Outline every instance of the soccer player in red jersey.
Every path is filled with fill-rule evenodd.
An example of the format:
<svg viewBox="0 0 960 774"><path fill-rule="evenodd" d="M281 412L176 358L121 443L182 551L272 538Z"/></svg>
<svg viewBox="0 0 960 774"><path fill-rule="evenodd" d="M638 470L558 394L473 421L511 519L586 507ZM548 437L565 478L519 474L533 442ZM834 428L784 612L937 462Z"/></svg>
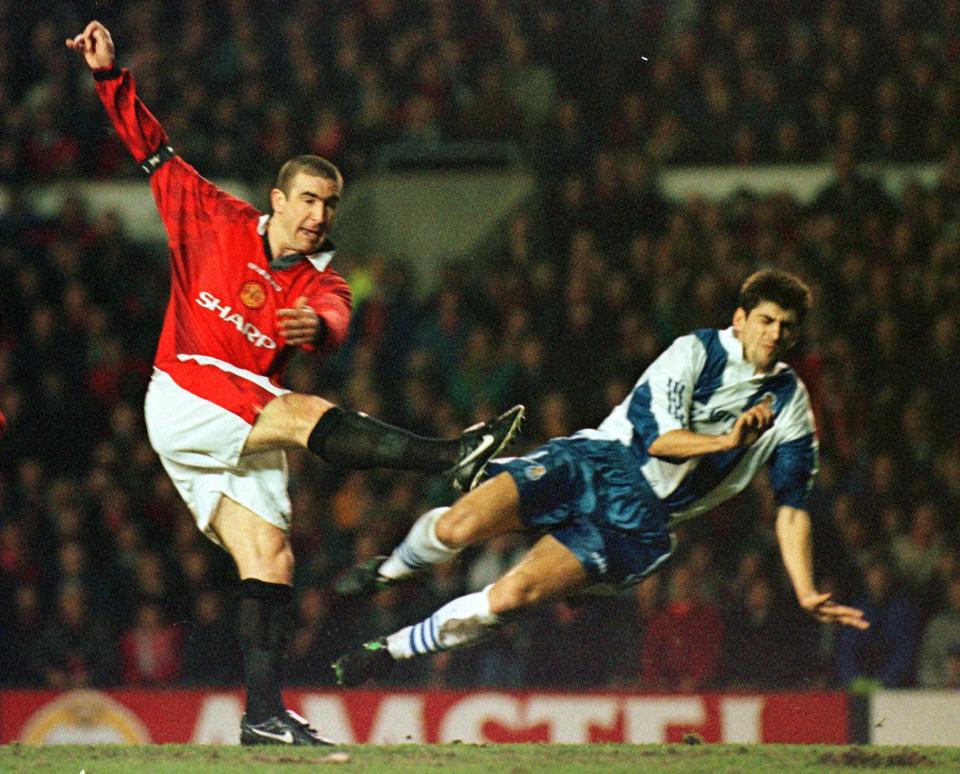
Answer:
<svg viewBox="0 0 960 774"><path fill-rule="evenodd" d="M511 441L524 411L520 406L451 440L422 438L357 412L343 410L317 396L292 393L278 383L285 362L297 347L323 354L338 348L346 339L351 309L350 288L331 266L334 248L328 237L344 185L338 168L319 156L298 156L283 164L271 194L271 214L264 214L214 186L175 153L162 126L139 99L130 72L117 66L111 34L100 22L91 21L81 34L66 40L67 47L82 54L95 79L98 94L122 142L147 175L168 236L171 265L171 292L145 403L145 418L151 443L203 531L232 555L241 579L238 631L244 659L247 707L240 729L243 744L327 744L298 716L284 709L281 696L280 663L289 625L294 559L288 538L290 512L285 448L303 446L331 463L354 468L384 467L450 474L456 487L469 491L477 482L488 461Z"/></svg>

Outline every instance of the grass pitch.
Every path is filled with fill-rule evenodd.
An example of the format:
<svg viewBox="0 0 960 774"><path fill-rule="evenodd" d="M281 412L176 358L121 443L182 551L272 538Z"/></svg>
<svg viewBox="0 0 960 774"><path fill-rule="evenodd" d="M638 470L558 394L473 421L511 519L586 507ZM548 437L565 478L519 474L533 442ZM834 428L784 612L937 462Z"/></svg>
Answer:
<svg viewBox="0 0 960 774"><path fill-rule="evenodd" d="M960 771L960 748L791 745L436 745L370 746L352 745L318 749L253 748L173 745L133 746L67 746L29 747L16 744L0 747L0 774L80 774L130 774L252 774L314 772L389 774L432 772L439 774L488 774L493 771L514 774L636 774L640 772L668 772L672 774L743 774L777 772L813 772L835 774L852 771L935 774Z"/></svg>

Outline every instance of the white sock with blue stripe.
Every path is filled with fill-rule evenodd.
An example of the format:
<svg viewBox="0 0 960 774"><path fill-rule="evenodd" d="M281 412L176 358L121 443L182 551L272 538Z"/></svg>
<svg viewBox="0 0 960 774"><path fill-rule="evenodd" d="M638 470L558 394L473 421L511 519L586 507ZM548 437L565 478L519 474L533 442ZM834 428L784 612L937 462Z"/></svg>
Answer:
<svg viewBox="0 0 960 774"><path fill-rule="evenodd" d="M489 596L491 585L480 591L456 598L419 623L395 632L387 637L388 650L395 659L404 659L473 644L485 638L502 619L490 611Z"/></svg>
<svg viewBox="0 0 960 774"><path fill-rule="evenodd" d="M418 518L403 541L397 546L389 557L378 569L379 574L389 579L399 579L423 570L432 565L444 563L453 559L459 554L462 548L450 548L440 541L436 534L436 524L449 507L438 507L427 512Z"/></svg>

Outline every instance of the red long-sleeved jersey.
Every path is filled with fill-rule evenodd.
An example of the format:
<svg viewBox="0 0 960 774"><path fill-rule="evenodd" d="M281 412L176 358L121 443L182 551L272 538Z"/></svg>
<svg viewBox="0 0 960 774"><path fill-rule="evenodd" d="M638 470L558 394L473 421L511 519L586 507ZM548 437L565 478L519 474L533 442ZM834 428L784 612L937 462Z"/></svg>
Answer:
<svg viewBox="0 0 960 774"><path fill-rule="evenodd" d="M155 359L155 367L168 373L180 386L253 422L262 405L270 396L251 386L264 383L264 377L276 385L286 357L276 310L293 307L296 299L303 296L324 322L325 336L316 348L326 353L339 347L347 337L352 297L346 281L331 267L332 249L299 258L271 261L264 235L267 218L253 207L219 189L173 152L164 129L137 96L132 75L125 69L97 73L96 90L124 145L147 173L168 237L171 265L171 292Z"/></svg>

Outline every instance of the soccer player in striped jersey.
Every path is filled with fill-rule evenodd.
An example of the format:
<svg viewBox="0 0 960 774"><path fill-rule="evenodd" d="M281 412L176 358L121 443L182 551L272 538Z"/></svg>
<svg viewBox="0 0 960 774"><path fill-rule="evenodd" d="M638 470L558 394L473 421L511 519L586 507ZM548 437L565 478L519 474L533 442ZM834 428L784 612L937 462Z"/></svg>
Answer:
<svg viewBox="0 0 960 774"><path fill-rule="evenodd" d="M793 369L779 359L795 344L811 302L811 291L798 277L778 270L762 270L745 279L729 329L703 329L679 338L647 368L627 397L599 427L552 440L524 457L496 459L487 469L488 479L449 508L436 508L422 515L390 557L372 559L349 570L337 583L338 594L366 594L414 577L430 565L449 561L469 545L509 531L522 530L541 535L517 565L485 589L454 599L424 620L342 656L333 666L338 683L348 686L385 676L395 661L475 643L520 608L596 586L629 587L655 571L674 552L673 528L741 492L761 469L766 466L777 503L775 535L799 605L815 619L864 629L869 625L860 610L839 604L814 585L811 522L805 504L817 467L818 443L807 390Z"/></svg>
<svg viewBox="0 0 960 774"><path fill-rule="evenodd" d="M167 233L171 265L171 292L144 406L149 439L201 530L233 557L241 579L238 624L248 699L239 741L244 744L326 744L300 717L283 709L280 664L290 627L294 559L288 535L290 515L285 448L304 447L335 465L357 468L382 467L448 474L463 492L474 487L488 461L510 442L524 411L519 406L450 440L422 438L359 413L342 409L317 396L293 393L280 385L285 363L297 348L326 355L346 340L351 309L350 288L332 266L334 248L328 237L344 185L337 167L319 156L298 156L283 164L271 194L272 213L265 214L214 186L175 153L162 126L139 99L131 73L117 65L110 32L96 20L66 42L67 47L82 54L95 79L97 93L122 142L146 174Z"/></svg>

